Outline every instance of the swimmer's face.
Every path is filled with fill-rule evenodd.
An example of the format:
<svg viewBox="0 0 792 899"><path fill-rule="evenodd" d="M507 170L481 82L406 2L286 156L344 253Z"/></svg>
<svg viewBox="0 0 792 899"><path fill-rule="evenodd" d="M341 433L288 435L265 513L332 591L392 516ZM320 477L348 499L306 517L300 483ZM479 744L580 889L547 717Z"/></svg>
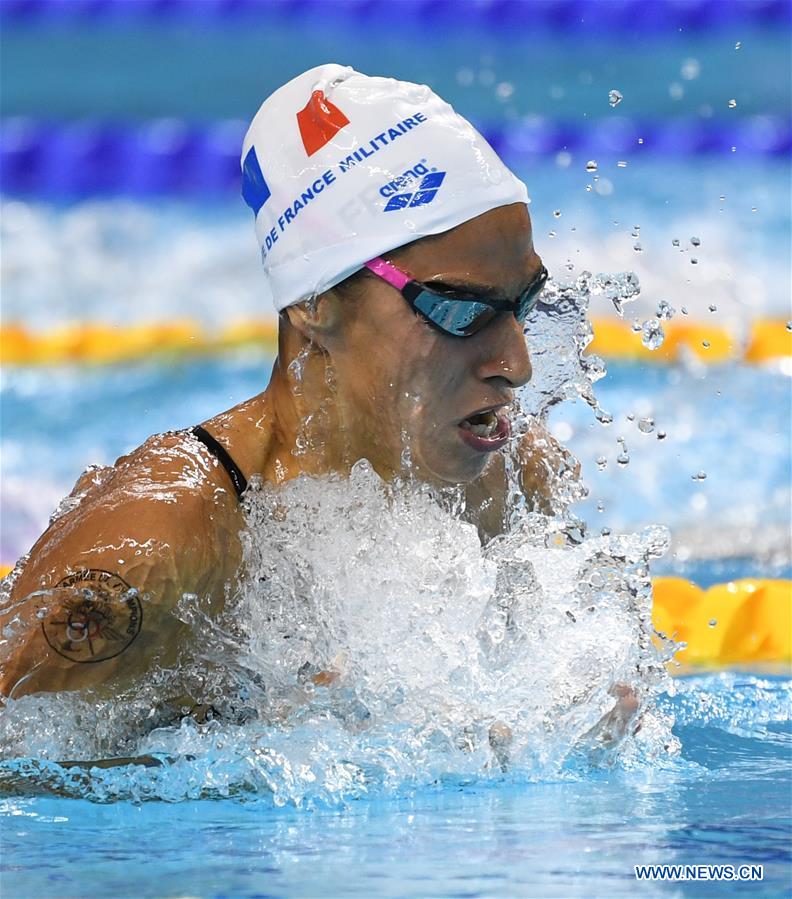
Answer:
<svg viewBox="0 0 792 899"><path fill-rule="evenodd" d="M356 296L339 299L340 328L325 342L335 373L344 436L352 458L368 458L381 475L399 472L407 459L415 472L424 479L450 483L470 482L480 476L491 457L508 439L508 409L516 390L531 378L531 366L522 327L510 313L501 313L473 336L461 338L443 334L416 314L396 289L368 273L360 279ZM541 271L541 262L533 247L530 218L524 203L494 209L442 235L422 240L384 256L414 279L461 296L489 295L514 302Z"/></svg>

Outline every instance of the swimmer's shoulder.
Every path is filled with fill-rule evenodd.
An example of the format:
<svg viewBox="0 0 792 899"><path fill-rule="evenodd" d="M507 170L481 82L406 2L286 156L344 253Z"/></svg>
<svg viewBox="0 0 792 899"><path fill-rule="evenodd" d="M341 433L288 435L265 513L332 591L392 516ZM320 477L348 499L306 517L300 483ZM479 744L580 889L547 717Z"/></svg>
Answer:
<svg viewBox="0 0 792 899"><path fill-rule="evenodd" d="M14 591L45 588L66 569L109 563L128 571L160 563L179 566L173 575L187 591L207 584L200 571L226 555L244 520L231 484L224 482L215 462L188 431L158 433L105 469L89 469L78 481L62 511L56 515L32 549Z"/></svg>
<svg viewBox="0 0 792 899"><path fill-rule="evenodd" d="M155 658L162 664L172 663L188 634L178 614L179 603L194 593L210 612L220 607L241 563L240 530L244 522L237 498L199 442L183 431L156 435L108 468L90 471L81 478L63 512L55 517L14 576L0 616L3 624L13 623L12 636L0 649L0 690L7 695L24 681L15 693L43 690L78 689L146 669Z"/></svg>

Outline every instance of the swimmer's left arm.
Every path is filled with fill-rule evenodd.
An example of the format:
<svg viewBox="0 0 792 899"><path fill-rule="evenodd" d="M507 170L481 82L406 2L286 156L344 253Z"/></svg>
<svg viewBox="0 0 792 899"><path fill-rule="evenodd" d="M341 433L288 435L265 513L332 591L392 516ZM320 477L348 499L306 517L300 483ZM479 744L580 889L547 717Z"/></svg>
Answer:
<svg viewBox="0 0 792 899"><path fill-rule="evenodd" d="M580 475L580 464L570 451L556 440L538 418L532 418L528 428L517 447L517 456L520 468L520 486L523 493L536 511L551 515L559 510L558 493L564 481L577 481Z"/></svg>

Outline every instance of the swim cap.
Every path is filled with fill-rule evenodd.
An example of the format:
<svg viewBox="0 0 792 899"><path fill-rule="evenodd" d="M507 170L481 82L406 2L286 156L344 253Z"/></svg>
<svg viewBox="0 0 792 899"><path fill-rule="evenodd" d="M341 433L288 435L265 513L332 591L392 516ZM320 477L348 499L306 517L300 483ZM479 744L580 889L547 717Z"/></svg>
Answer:
<svg viewBox="0 0 792 899"><path fill-rule="evenodd" d="M303 73L272 94L259 109L244 139L242 155L243 198L254 211L263 264L277 310L329 289L383 253L426 236L440 234L493 208L528 200L526 186L509 171L480 134L427 86L366 75L336 64L326 64Z"/></svg>

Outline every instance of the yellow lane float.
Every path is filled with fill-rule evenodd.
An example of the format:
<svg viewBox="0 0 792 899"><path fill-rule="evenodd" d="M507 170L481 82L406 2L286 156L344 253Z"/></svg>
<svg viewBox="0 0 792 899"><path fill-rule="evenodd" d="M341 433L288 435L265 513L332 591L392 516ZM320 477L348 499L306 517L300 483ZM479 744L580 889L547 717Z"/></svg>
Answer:
<svg viewBox="0 0 792 899"><path fill-rule="evenodd" d="M272 319L239 321L209 335L198 322L185 319L120 327L85 323L63 326L47 332L33 332L18 324L0 326L0 359L3 364L32 365L120 363L152 357L178 357L217 353L251 344L274 350L277 342L277 323Z"/></svg>
<svg viewBox="0 0 792 899"><path fill-rule="evenodd" d="M19 323L0 326L0 358L4 364L32 365L121 363L153 356L176 357L218 353L244 346L255 346L273 350L277 341L277 321L272 318L239 320L222 329L208 333L199 323L187 319L121 326L96 323L79 323L61 326L50 331L36 332ZM614 360L662 363L674 362L687 352L705 362L745 361L755 364L792 356L792 335L783 320L759 320L754 322L747 338L740 339L726 328L703 323L679 321L663 322L666 335L662 345L654 352L643 346L640 334L633 331L629 324L619 319L594 319L594 338L589 351Z"/></svg>
<svg viewBox="0 0 792 899"><path fill-rule="evenodd" d="M686 354L690 354L702 361L715 364L730 361L743 361L753 363L762 363L792 355L792 334L783 320L760 319L752 323L747 339L721 326L699 322L671 321L662 323L666 338L658 349L651 350L643 346L640 333L635 332L629 324L619 319L593 319L594 337L588 351L615 360L667 363L676 361Z"/></svg>
<svg viewBox="0 0 792 899"><path fill-rule="evenodd" d="M676 654L675 659L686 666L724 667L757 663L769 663L789 665L792 661L792 580L744 579L713 586L705 590L687 580L669 577L654 579L653 625L657 631L688 645Z"/></svg>

